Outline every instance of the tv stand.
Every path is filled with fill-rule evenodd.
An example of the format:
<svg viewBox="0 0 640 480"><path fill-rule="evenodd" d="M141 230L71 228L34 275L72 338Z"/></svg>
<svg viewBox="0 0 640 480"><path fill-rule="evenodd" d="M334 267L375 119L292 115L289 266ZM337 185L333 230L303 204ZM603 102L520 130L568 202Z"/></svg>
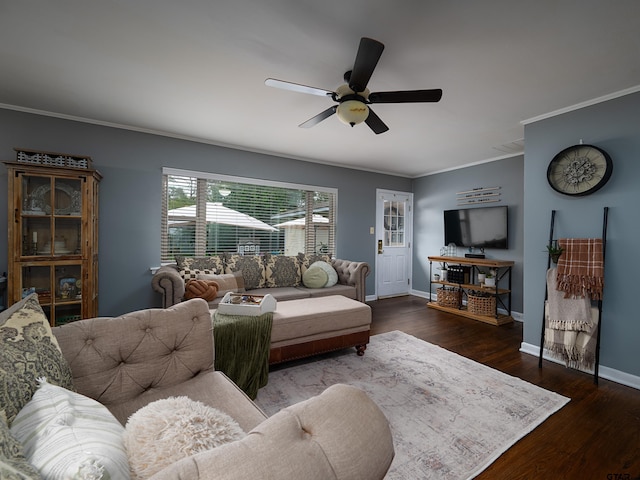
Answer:
<svg viewBox="0 0 640 480"><path fill-rule="evenodd" d="M511 272L514 262L482 258L435 256L429 256L429 299L427 307L466 317L497 326L514 322L511 313ZM480 291L493 295L496 299L495 306L495 311L493 315L482 315L471 312L463 305L458 308L441 305L431 299L433 285L441 286L459 287L462 291L463 298L468 296L469 290ZM437 262L445 266L452 265L471 266L471 273L468 283L454 283L442 280L433 280L433 262ZM496 285L491 287L482 285L476 280L479 269L496 270ZM507 282L507 288L499 288L500 282ZM508 313L499 313L499 306Z"/></svg>

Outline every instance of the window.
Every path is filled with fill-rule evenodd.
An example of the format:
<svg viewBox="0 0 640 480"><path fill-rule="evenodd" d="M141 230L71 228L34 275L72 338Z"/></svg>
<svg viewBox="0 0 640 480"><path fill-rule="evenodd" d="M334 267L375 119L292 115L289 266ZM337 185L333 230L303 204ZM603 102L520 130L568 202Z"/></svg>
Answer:
<svg viewBox="0 0 640 480"><path fill-rule="evenodd" d="M405 208L406 202L402 201L393 201L384 199L384 246L391 247L405 247Z"/></svg>
<svg viewBox="0 0 640 480"><path fill-rule="evenodd" d="M322 253L331 255L335 254L335 231L337 203L337 190L327 188L280 183L240 177L233 177L164 168L163 173L163 197L161 243L162 262L172 262L176 255L204 256L224 253L257 254L267 253L290 255L301 253Z"/></svg>

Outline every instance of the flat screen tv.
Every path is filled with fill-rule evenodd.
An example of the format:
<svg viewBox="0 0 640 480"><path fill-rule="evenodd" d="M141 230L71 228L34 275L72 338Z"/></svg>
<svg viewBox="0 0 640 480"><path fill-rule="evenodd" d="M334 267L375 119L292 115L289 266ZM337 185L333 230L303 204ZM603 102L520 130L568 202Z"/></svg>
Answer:
<svg viewBox="0 0 640 480"><path fill-rule="evenodd" d="M445 246L454 243L459 247L508 249L508 206L499 206L497 207L484 207L450 210L444 211Z"/></svg>

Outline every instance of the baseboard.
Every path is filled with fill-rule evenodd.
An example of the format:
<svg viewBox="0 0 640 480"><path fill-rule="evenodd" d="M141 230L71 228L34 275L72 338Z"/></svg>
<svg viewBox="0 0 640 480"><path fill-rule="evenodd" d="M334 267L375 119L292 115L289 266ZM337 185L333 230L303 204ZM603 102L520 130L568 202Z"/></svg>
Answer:
<svg viewBox="0 0 640 480"><path fill-rule="evenodd" d="M603 378L632 388L640 390L640 377L633 375L602 365L600 365L598 378ZM539 357L540 348L541 347L523 342L522 341L520 351L538 357ZM546 350L543 354L543 359L559 364L564 365L563 361L549 355ZM589 371L585 371L585 373L593 375L593 370Z"/></svg>
<svg viewBox="0 0 640 480"><path fill-rule="evenodd" d="M412 289L411 291L410 289L410 294L416 296L427 299L429 299L429 295L427 292L423 291L416 290ZM434 294L433 296L432 294L432 298L435 298Z"/></svg>

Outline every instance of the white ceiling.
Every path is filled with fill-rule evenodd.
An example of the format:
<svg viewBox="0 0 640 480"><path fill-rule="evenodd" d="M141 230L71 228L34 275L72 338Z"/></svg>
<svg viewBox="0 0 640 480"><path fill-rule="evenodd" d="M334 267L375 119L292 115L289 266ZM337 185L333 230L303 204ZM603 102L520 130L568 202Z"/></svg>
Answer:
<svg viewBox="0 0 640 480"><path fill-rule="evenodd" d="M636 0L486 0L482 1L372 0L35 0L0 0L0 105L160 133L276 155L413 177L523 152L523 121L603 97L640 89L640 2ZM377 136L364 124L351 128L332 117L308 130L296 126L332 105L331 99L265 87L264 80L271 77L331 90L343 83L342 74L351 68L362 35L381 41L386 47L368 86L373 91L443 88L443 99L437 104L379 104L372 107L391 130Z"/></svg>

